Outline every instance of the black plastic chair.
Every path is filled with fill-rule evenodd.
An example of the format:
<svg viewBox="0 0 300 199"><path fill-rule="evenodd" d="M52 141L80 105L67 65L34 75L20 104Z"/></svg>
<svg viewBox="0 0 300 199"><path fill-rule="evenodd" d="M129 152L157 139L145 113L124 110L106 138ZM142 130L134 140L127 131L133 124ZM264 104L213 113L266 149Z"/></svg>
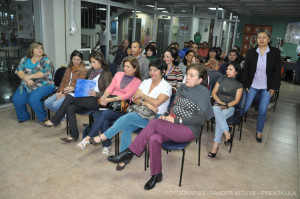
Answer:
<svg viewBox="0 0 300 199"><path fill-rule="evenodd" d="M166 150L167 154L172 151L182 151L182 160L180 173L179 186L181 186L183 171L185 156L185 150L191 143L192 142L176 143L178 142L169 141L168 142L164 142L162 145L162 149L165 150ZM198 166L200 166L200 162L201 146L201 140L203 128L203 125L201 125L200 134L199 138L196 139L196 143L198 143ZM149 161L149 153L147 156L147 164ZM146 160L145 159L145 164L146 164ZM145 166L145 171L146 169L146 165ZM148 165L147 165L148 168L150 166Z"/></svg>
<svg viewBox="0 0 300 199"><path fill-rule="evenodd" d="M53 77L55 87L58 88L59 87L63 77L66 70L66 67L59 67L61 68L57 69L54 75L54 79ZM33 109L31 107L31 119L34 120L35 118L35 113ZM43 103L47 98L51 96L55 93L56 93L57 89L54 92L49 95L42 98ZM50 119L50 111L51 110L47 109L47 114L49 121Z"/></svg>

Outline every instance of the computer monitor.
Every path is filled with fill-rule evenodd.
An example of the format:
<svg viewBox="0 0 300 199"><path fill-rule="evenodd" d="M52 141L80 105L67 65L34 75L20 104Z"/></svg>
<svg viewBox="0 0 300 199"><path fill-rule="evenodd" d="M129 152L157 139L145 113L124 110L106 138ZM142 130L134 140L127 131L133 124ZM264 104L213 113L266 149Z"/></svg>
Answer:
<svg viewBox="0 0 300 199"><path fill-rule="evenodd" d="M78 49L78 51L79 51L83 54L83 58L85 65L85 66L89 66L90 65L89 58L91 51L91 49L87 48L83 49Z"/></svg>

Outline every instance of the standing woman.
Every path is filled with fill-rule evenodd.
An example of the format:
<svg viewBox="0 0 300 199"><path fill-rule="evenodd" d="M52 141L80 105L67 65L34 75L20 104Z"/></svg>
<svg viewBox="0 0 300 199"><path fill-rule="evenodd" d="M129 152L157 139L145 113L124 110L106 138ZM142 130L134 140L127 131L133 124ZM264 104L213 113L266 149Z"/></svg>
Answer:
<svg viewBox="0 0 300 199"><path fill-rule="evenodd" d="M70 129L70 136L61 138L62 141L67 142L75 141L78 139L79 135L76 118L76 112L80 110L98 110L99 106L98 105L98 100L103 94L106 88L108 87L112 80L112 76L109 70L104 57L100 51L93 51L90 55L90 61L92 68L87 72L86 77L90 80L96 81L96 85L94 89L89 92L89 96L85 97L74 97L71 95L67 95L64 101L61 106L52 118L50 120L40 123L44 126L49 127L56 125L58 125L65 115L67 115Z"/></svg>
<svg viewBox="0 0 300 199"><path fill-rule="evenodd" d="M270 98L274 95L275 91L279 89L280 85L281 59L280 53L279 49L273 47L269 47L270 37L269 33L265 31L257 33L257 41L258 47L248 50L247 55L244 66L243 71L242 81L248 93L246 98L244 112L247 112L251 105L256 95L259 94L260 98L258 108L258 118L256 128L256 141L260 143L262 140L262 135Z"/></svg>
<svg viewBox="0 0 300 199"><path fill-rule="evenodd" d="M214 47L210 48L209 51L208 56L206 60L205 66L212 70L214 70L218 71L220 67L219 57L217 53L217 49Z"/></svg>
<svg viewBox="0 0 300 199"><path fill-rule="evenodd" d="M62 81L58 90L57 93L46 99L44 103L47 108L54 112L55 112L59 109L63 102L67 94L74 91L76 85L77 79L84 79L86 75L87 70L85 69L85 65L83 61L83 54L76 50L74 51L73 51L70 58L70 62L64 74Z"/></svg>
<svg viewBox="0 0 300 199"><path fill-rule="evenodd" d="M48 58L44 52L43 45L39 42L33 42L30 46L27 52L27 57L22 58L15 72L21 80L21 84L17 89L12 98L12 101L14 105L17 116L19 123L24 122L30 119L30 115L28 112L26 105L28 103L32 108L37 116L39 122L43 122L47 118L47 113L44 108L44 105L41 99L55 91L53 77L54 67L52 61Z"/></svg>
<svg viewBox="0 0 300 199"><path fill-rule="evenodd" d="M185 56L180 63L178 67L179 68L181 69L183 75L185 75L187 68L192 62L194 55L195 57L195 52L192 50L188 50L185 55Z"/></svg>

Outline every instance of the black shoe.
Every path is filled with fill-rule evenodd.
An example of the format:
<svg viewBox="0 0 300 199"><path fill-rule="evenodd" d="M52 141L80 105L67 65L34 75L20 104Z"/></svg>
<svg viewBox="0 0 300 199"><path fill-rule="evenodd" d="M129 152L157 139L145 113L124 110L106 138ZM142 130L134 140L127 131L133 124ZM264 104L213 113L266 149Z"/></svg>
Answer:
<svg viewBox="0 0 300 199"><path fill-rule="evenodd" d="M134 154L128 147L127 149L120 153L116 155L110 156L108 157L108 161L116 163L125 162L132 158Z"/></svg>
<svg viewBox="0 0 300 199"><path fill-rule="evenodd" d="M256 140L259 144L260 143L262 142L262 138L258 138L257 134L258 135L257 131L256 133Z"/></svg>
<svg viewBox="0 0 300 199"><path fill-rule="evenodd" d="M208 157L215 158L219 149L219 148L218 146L216 153L209 152L208 155Z"/></svg>
<svg viewBox="0 0 300 199"><path fill-rule="evenodd" d="M149 190L155 187L155 184L161 182L162 180L162 173L159 173L161 174L153 175L149 181L145 184L144 189Z"/></svg>
<svg viewBox="0 0 300 199"><path fill-rule="evenodd" d="M116 170L121 171L119 170L123 170L128 163L132 160L132 156L131 158L125 161L124 160L124 165L122 166L119 164L117 165Z"/></svg>
<svg viewBox="0 0 300 199"><path fill-rule="evenodd" d="M224 142L224 143L226 146L231 144L232 143L232 139L233 137L230 132L231 132L231 128L229 132L230 134L230 138L225 141Z"/></svg>
<svg viewBox="0 0 300 199"><path fill-rule="evenodd" d="M73 138L71 139L67 137L65 138L60 138L61 140L67 143L74 141L75 142L78 140Z"/></svg>

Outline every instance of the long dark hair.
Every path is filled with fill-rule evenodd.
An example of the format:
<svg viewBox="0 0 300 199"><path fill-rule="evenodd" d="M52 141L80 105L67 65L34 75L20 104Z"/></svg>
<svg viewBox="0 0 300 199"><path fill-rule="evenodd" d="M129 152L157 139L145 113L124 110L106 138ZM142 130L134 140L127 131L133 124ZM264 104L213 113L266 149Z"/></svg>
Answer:
<svg viewBox="0 0 300 199"><path fill-rule="evenodd" d="M220 60L220 58L218 54L217 49L215 47L211 47L209 50L208 55L206 59L206 62L208 62L210 58L209 52L216 52L216 57L215 58L216 60Z"/></svg>
<svg viewBox="0 0 300 199"><path fill-rule="evenodd" d="M241 68L240 64L236 61L230 62L232 61L228 62L228 64L227 69L228 67L228 66L232 65L235 69L237 73L236 77L235 78L236 80L241 81L241 77L240 72L241 72Z"/></svg>
<svg viewBox="0 0 300 199"><path fill-rule="evenodd" d="M70 57L70 61L68 67L72 67L73 65L72 58L76 56L80 57L81 61L80 65L83 66L84 66L83 55L80 51L76 50L75 50L71 53Z"/></svg>
<svg viewBox="0 0 300 199"><path fill-rule="evenodd" d="M106 61L103 55L100 51L92 51L89 57L89 61L92 57L95 59L100 62L102 66L101 67L103 70L108 71L109 69L106 63Z"/></svg>
<svg viewBox="0 0 300 199"><path fill-rule="evenodd" d="M194 53L195 56L195 52L192 50L187 50L184 57L183 57L182 61L186 67L187 65L187 61L186 56L190 53Z"/></svg>
<svg viewBox="0 0 300 199"><path fill-rule="evenodd" d="M175 66L176 60L176 59L178 55L177 53L177 55L176 57L176 51L171 48L172 49L168 49L164 51L162 55L163 55L164 58L164 54L167 52L169 52L174 59L173 58L173 63Z"/></svg>

